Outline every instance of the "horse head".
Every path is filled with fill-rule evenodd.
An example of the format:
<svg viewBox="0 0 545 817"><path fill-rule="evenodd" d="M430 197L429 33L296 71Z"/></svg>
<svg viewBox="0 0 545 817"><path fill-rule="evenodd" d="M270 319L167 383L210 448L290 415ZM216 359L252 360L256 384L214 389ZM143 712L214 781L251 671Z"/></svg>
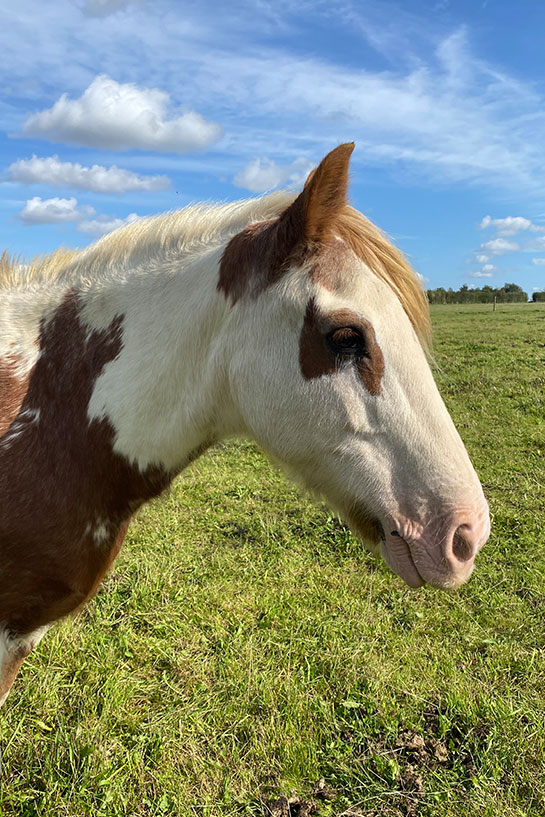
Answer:
<svg viewBox="0 0 545 817"><path fill-rule="evenodd" d="M348 167L353 144L344 144L329 153L309 177L302 192L279 217L250 225L231 239L222 256L218 288L230 300L229 383L246 431L308 488L325 497L365 542L380 549L388 565L414 588L426 582L445 589L459 586L470 577L476 554L490 535L488 507L478 478L436 386L429 363L429 316L426 296L417 277L399 251L367 219L347 204Z"/></svg>

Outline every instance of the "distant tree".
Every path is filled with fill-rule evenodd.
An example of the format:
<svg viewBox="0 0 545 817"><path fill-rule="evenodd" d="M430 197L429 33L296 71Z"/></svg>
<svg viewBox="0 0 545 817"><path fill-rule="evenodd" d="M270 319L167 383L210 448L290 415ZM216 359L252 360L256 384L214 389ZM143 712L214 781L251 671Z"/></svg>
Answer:
<svg viewBox="0 0 545 817"><path fill-rule="evenodd" d="M545 291L538 291L533 293L532 300L534 302L545 302Z"/></svg>
<svg viewBox="0 0 545 817"><path fill-rule="evenodd" d="M498 301L503 302L528 302L528 297L527 293L523 291L521 287L513 283L507 283L497 292Z"/></svg>
<svg viewBox="0 0 545 817"><path fill-rule="evenodd" d="M471 302L472 298L471 292L466 284L461 286L461 287L458 293L459 298L461 303Z"/></svg>
<svg viewBox="0 0 545 817"><path fill-rule="evenodd" d="M434 290L428 288L427 293L429 304L443 303L492 303L496 297L497 302L528 302L528 295L519 285L512 283L506 283L502 288L494 288L489 285L485 285L481 288L470 288L465 284L461 286L459 290L455 291L451 288L447 290L441 287ZM533 300L545 300L545 293L535 293ZM535 298L536 294L543 297Z"/></svg>

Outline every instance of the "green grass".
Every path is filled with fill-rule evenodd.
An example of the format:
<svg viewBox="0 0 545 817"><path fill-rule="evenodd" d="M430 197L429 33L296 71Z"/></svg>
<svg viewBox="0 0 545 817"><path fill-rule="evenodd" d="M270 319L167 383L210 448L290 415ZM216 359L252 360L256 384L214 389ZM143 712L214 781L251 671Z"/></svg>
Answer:
<svg viewBox="0 0 545 817"><path fill-rule="evenodd" d="M0 814L22 816L263 815L265 804L291 791L318 804L320 817L345 814L504 817L545 815L545 306L477 306L433 308L438 383L485 486L493 517L493 533L469 584L454 594L427 588L413 592L361 547L324 507L316 506L270 465L251 443L237 442L215 447L178 480L169 494L140 513L131 528L124 551L97 596L76 619L59 624L26 662L2 712L0 734L3 752ZM310 792L321 777L335 792L333 801L313 798Z"/></svg>

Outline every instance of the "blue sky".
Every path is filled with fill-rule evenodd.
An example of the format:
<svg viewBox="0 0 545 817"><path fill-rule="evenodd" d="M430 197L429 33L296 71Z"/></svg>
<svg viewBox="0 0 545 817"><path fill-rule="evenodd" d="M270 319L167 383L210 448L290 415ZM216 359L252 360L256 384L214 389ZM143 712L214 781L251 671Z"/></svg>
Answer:
<svg viewBox="0 0 545 817"><path fill-rule="evenodd" d="M322 156L340 142L356 141L352 164L351 202L395 238L430 287L518 283L528 291L545 288L545 61L543 51L545 4L527 0L515 4L493 0L371 0L230 0L54 0L0 0L1 95L0 246L27 257L60 246L83 246L124 221L203 200L224 201L259 194L275 187L297 187Z"/></svg>

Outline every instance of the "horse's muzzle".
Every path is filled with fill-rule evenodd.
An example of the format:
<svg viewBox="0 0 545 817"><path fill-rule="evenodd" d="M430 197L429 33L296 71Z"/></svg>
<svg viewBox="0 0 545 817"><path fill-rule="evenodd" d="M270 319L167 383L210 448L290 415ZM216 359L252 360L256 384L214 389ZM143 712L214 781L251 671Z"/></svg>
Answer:
<svg viewBox="0 0 545 817"><path fill-rule="evenodd" d="M382 544L382 554L388 565L412 587L418 587L426 583L442 589L452 589L460 586L468 580L473 570L476 555L489 537L490 527L488 508L485 503L472 513L464 512L453 513L439 520L435 519L424 525L415 522L409 519L398 519L385 526Z"/></svg>

